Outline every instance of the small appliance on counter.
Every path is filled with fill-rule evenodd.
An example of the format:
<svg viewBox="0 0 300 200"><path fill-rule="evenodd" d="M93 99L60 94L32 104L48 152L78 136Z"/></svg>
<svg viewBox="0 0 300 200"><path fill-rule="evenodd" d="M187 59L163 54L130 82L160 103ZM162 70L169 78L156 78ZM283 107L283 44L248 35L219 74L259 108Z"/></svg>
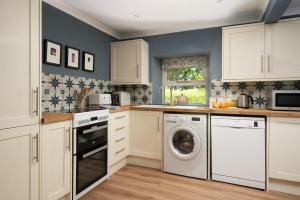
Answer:
<svg viewBox="0 0 300 200"><path fill-rule="evenodd" d="M252 96L245 94L240 94L238 98L237 105L238 108L248 108L253 105L253 100ZM250 103L251 101L251 105Z"/></svg>
<svg viewBox="0 0 300 200"><path fill-rule="evenodd" d="M112 104L111 94L98 94L92 93L94 94L89 95L89 106L95 106L104 105L108 105Z"/></svg>
<svg viewBox="0 0 300 200"><path fill-rule="evenodd" d="M131 97L130 98L130 93L126 92L115 92L117 93L113 93L112 96L112 105L119 106L121 106L130 105L130 101Z"/></svg>
<svg viewBox="0 0 300 200"><path fill-rule="evenodd" d="M270 109L275 110L289 110L300 111L300 91L298 90L273 90L271 94L268 99L267 107Z"/></svg>

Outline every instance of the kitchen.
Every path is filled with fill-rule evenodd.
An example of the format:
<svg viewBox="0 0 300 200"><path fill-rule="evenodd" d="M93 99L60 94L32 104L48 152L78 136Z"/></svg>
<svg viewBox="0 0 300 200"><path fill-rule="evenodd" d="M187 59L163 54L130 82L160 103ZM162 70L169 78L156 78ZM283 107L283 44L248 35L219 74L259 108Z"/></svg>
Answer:
<svg viewBox="0 0 300 200"><path fill-rule="evenodd" d="M17 1L1 1L1 79L2 91L0 121L0 156L2 160L0 167L0 199L18 200L79 199L270 199L300 199L300 162L299 158L300 124L300 62L299 57L300 5L298 0L278 0L234 1L230 0L175 2L160 2L132 1L129 6L120 0L109 1L31 0ZM157 15L153 16L153 9L157 9ZM167 8L174 12L165 12Z"/></svg>

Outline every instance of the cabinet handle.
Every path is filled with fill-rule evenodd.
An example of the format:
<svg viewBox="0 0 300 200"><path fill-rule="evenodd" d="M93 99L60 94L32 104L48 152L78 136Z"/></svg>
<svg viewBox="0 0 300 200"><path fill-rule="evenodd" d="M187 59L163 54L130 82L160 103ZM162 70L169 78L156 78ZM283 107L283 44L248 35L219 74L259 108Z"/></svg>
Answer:
<svg viewBox="0 0 300 200"><path fill-rule="evenodd" d="M69 127L66 131L67 139L67 143L66 148L69 152L70 151L71 137L71 128Z"/></svg>
<svg viewBox="0 0 300 200"><path fill-rule="evenodd" d="M119 131L125 128L124 126L116 129L115 130L115 131Z"/></svg>
<svg viewBox="0 0 300 200"><path fill-rule="evenodd" d="M39 162L39 139L38 134L37 132L36 137L35 135L32 139L32 144L34 144L34 140L36 141L35 143L35 153L36 151L35 155L33 152L34 152L33 150L32 153L33 154L32 157L33 160L36 160L36 162Z"/></svg>
<svg viewBox="0 0 300 200"><path fill-rule="evenodd" d="M139 65L137 63L137 71L136 69L137 73L136 71L137 75L136 73L138 79L139 77Z"/></svg>
<svg viewBox="0 0 300 200"><path fill-rule="evenodd" d="M115 120L119 120L120 119L125 118L125 116L118 116L120 117L116 117Z"/></svg>
<svg viewBox="0 0 300 200"><path fill-rule="evenodd" d="M118 151L117 150L115 154L117 155L124 151L125 149L126 148L122 148L122 149Z"/></svg>
<svg viewBox="0 0 300 200"><path fill-rule="evenodd" d="M263 64L264 58L264 57L265 56L261 55L261 73L265 72L264 71L263 67L264 68Z"/></svg>
<svg viewBox="0 0 300 200"><path fill-rule="evenodd" d="M126 137L123 137L114 141L117 143L123 141L125 138Z"/></svg>
<svg viewBox="0 0 300 200"><path fill-rule="evenodd" d="M271 69L270 62L270 55L267 56L268 64L268 71L270 74Z"/></svg>
<svg viewBox="0 0 300 200"><path fill-rule="evenodd" d="M37 86L36 89L33 89L32 92L32 112L33 116L38 116L39 106L38 107L39 103L38 105L39 95L39 89ZM35 105L33 105L34 104L33 99L34 99L34 95L36 95L35 98Z"/></svg>
<svg viewBox="0 0 300 200"><path fill-rule="evenodd" d="M158 116L158 134L160 131L160 118Z"/></svg>

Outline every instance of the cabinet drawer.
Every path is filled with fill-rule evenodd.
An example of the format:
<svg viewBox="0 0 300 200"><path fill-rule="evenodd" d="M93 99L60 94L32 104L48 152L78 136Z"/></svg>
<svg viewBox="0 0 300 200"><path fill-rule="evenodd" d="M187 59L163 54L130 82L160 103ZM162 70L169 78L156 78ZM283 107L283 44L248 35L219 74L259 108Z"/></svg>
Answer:
<svg viewBox="0 0 300 200"><path fill-rule="evenodd" d="M109 153L110 157L109 160L110 160L109 165L113 165L115 163L119 161L127 156L128 156L129 151L128 142L128 138L123 138L125 139L120 140L117 142L113 141L115 142L113 144L109 146Z"/></svg>
<svg viewBox="0 0 300 200"><path fill-rule="evenodd" d="M114 113L110 115L110 119L109 120L111 124L126 122L129 120L129 112L127 111L124 112Z"/></svg>

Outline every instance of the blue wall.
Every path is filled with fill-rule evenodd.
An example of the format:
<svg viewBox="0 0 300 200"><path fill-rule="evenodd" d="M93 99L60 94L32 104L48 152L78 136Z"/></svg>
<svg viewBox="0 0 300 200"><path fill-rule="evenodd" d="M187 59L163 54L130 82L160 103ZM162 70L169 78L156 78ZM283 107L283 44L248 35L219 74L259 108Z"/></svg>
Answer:
<svg viewBox="0 0 300 200"><path fill-rule="evenodd" d="M42 35L43 39L47 39L55 41L62 44L64 46L68 45L81 50L80 65L80 70L65 68L64 63L65 63L64 58L64 47L62 53L62 66L58 67L50 65L44 64L42 68L43 72L48 73L52 73L64 75L81 76L91 78L95 78L103 80L110 80L110 42L116 41L117 39L75 18L68 14L63 12L48 4L43 2L42 7ZM95 72L86 72L82 70L82 51L87 51L95 54Z"/></svg>
<svg viewBox="0 0 300 200"><path fill-rule="evenodd" d="M209 84L211 79L221 79L222 46L222 28L212 28L208 29L197 30L175 33L153 36L142 38L149 43L150 53L149 57L150 59L150 78L153 84L153 104L162 104L162 87L161 89L162 81L161 58L194 55L209 55Z"/></svg>

